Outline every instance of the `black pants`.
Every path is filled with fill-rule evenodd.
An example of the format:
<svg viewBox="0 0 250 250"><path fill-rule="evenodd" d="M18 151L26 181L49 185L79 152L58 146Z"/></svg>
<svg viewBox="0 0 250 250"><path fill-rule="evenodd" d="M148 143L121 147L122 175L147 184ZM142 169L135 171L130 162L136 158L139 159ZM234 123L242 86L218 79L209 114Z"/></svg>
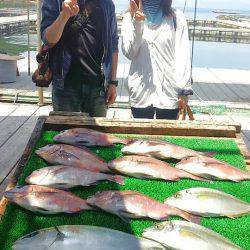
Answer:
<svg viewBox="0 0 250 250"><path fill-rule="evenodd" d="M161 109L155 108L152 106L145 108L131 108L132 112L134 118L149 119L154 119L155 114L156 115L156 119L163 119L172 120L176 120L178 115L179 109Z"/></svg>

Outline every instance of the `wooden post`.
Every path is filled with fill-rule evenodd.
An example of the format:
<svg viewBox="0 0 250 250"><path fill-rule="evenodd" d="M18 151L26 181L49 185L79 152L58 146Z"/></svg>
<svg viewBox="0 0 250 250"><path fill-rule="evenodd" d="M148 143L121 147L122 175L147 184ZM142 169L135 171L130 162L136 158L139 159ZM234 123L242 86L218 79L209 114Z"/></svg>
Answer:
<svg viewBox="0 0 250 250"><path fill-rule="evenodd" d="M40 32L41 24L41 0L38 0L37 3L37 33L38 43L37 50L40 51L42 46L41 35L41 30ZM38 105L40 106L44 105L44 104L43 88L42 87L38 87L38 96L39 100Z"/></svg>
<svg viewBox="0 0 250 250"><path fill-rule="evenodd" d="M28 17L27 23L28 21L27 27L28 43L28 73L29 77L31 75L30 64L30 0L27 0L27 19Z"/></svg>

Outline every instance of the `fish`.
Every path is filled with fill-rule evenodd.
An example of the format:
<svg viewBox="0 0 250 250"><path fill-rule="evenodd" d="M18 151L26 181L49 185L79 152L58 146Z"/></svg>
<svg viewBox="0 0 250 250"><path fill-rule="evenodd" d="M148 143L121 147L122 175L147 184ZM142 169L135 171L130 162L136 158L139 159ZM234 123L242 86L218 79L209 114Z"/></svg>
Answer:
<svg viewBox="0 0 250 250"><path fill-rule="evenodd" d="M108 228L84 225L67 225L44 229L37 231L31 233L17 240L14 244L12 250L43 250L47 249L52 250L98 250L161 250L167 249L159 243L146 239L142 238L138 238L133 235L122 232Z"/></svg>
<svg viewBox="0 0 250 250"><path fill-rule="evenodd" d="M124 191L107 191L99 192L92 196L87 199L87 204L94 208L98 208L105 211L116 215L126 222L130 222L128 218L149 218L155 220L166 220L170 216L176 215L181 217L187 220L192 222L199 223L200 219L197 217L189 214L185 212L171 206L167 205L140 193L133 191L128 190Z"/></svg>
<svg viewBox="0 0 250 250"><path fill-rule="evenodd" d="M115 136L97 131L91 129L83 128L73 128L75 129L71 129L63 131L54 137L54 141L56 142L74 145L85 146L89 147L96 146L114 146L114 144L122 144L126 145L130 140L131 139L125 139L119 138Z"/></svg>
<svg viewBox="0 0 250 250"><path fill-rule="evenodd" d="M69 213L69 214L82 212L83 211L93 209L87 205L86 201L68 192L61 190L48 187L41 186L35 185L27 185L22 187L16 187L12 189L5 192L4 196L7 200L35 213L48 214Z"/></svg>
<svg viewBox="0 0 250 250"><path fill-rule="evenodd" d="M81 148L70 145L62 144L58 144L54 145L48 145L44 147L37 150L36 153L39 157L43 158L43 159L51 164L55 165L60 164L58 165L63 165L76 167L80 167L91 171L98 172L108 172L110 171L105 161L90 151L89 149L81 147Z"/></svg>
<svg viewBox="0 0 250 250"><path fill-rule="evenodd" d="M169 249L184 250L220 250L224 249L229 250L240 250L241 248L230 241L226 238L215 232L203 226L192 223L185 221L180 221L174 220L172 221L168 221L161 223L149 228L145 229L142 236L160 243Z"/></svg>
<svg viewBox="0 0 250 250"><path fill-rule="evenodd" d="M161 159L168 159L173 158L179 160L188 157L202 155L212 156L216 154L216 152L200 152L180 146L174 144L166 141L156 140L149 140L137 139L139 140L134 140L129 143L121 149L121 152L125 154L140 155L150 156L153 157Z"/></svg>
<svg viewBox="0 0 250 250"><path fill-rule="evenodd" d="M131 155L133 156L127 156L119 158L113 160L108 163L108 167L113 170L122 174L138 178L151 179L157 179L164 180L177 181L183 178L189 178L195 180L203 181L204 179L193 175L181 170L175 168L166 162L161 161L157 159L145 156Z"/></svg>
<svg viewBox="0 0 250 250"><path fill-rule="evenodd" d="M42 168L33 172L32 174L27 177L25 181L30 184L40 185L44 186L48 186L63 189L67 189L78 186L86 186L95 185L102 181L106 180L117 183L117 184L124 185L124 177L116 175L109 175L102 173L95 172L89 171L83 168L74 167L66 166L54 166Z"/></svg>
<svg viewBox="0 0 250 250"><path fill-rule="evenodd" d="M187 189L180 191L171 197L165 200L164 203L174 207L178 208L191 214L197 215L205 217L225 217L234 218L239 217L250 214L250 203L243 201L238 199L232 195L223 192L215 189L205 188L201 188L197 187L193 188Z"/></svg>
<svg viewBox="0 0 250 250"><path fill-rule="evenodd" d="M216 159L203 156L196 156L198 157L183 158L176 166L176 168L183 170L192 174L213 180L226 180L235 182L239 182L245 180L250 180L250 172L247 172L239 169L224 162L220 161Z"/></svg>

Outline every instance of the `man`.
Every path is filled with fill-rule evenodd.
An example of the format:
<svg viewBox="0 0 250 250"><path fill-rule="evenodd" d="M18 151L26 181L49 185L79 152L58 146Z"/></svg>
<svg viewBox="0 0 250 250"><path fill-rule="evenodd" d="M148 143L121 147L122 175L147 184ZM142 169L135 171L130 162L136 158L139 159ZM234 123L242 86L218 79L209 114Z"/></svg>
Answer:
<svg viewBox="0 0 250 250"><path fill-rule="evenodd" d="M85 112L94 117L106 117L107 107L114 103L116 96L116 87L118 83L116 76L118 60L118 39L117 24L114 3L110 0L44 0L42 10L42 22L41 29L43 42L53 48L51 58L51 67L53 74L52 102L54 111ZM105 86L104 82L108 83Z"/></svg>

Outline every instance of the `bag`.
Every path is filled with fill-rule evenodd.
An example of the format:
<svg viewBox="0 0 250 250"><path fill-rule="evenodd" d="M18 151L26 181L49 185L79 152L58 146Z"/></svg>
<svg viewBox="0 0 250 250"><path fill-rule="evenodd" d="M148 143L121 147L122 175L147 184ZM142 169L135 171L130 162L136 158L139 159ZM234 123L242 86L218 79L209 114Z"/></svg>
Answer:
<svg viewBox="0 0 250 250"><path fill-rule="evenodd" d="M47 46L43 45L42 48L38 54L37 53L36 59L39 65L37 69L32 76L32 80L36 85L38 87L49 87L52 81L52 72L50 68L50 51L51 49Z"/></svg>

